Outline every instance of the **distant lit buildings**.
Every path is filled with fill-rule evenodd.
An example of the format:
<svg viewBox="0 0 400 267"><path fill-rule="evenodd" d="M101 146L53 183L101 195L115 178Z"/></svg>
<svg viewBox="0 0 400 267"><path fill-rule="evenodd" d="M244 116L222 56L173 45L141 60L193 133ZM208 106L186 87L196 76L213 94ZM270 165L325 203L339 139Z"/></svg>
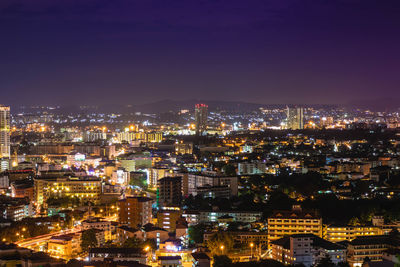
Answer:
<svg viewBox="0 0 400 267"><path fill-rule="evenodd" d="M175 150L176 154L192 154L193 152L193 143L188 143L180 142L176 144L175 145Z"/></svg>
<svg viewBox="0 0 400 267"><path fill-rule="evenodd" d="M151 156L149 152L142 152L144 153L129 154L120 156L117 160L121 165L121 167L125 169L127 172L131 172L136 171L140 169L150 168L152 165L152 160Z"/></svg>
<svg viewBox="0 0 400 267"><path fill-rule="evenodd" d="M202 135L207 129L208 109L208 105L204 104L196 104L195 107L195 119L196 135Z"/></svg>
<svg viewBox="0 0 400 267"><path fill-rule="evenodd" d="M238 163L238 174L241 175L247 175L262 174L266 173L267 167L266 163L258 161L259 162L246 162Z"/></svg>
<svg viewBox="0 0 400 267"><path fill-rule="evenodd" d="M286 121L288 130L289 129L294 130L304 129L304 109L301 107L293 108L289 108L288 106L287 111L287 121Z"/></svg>
<svg viewBox="0 0 400 267"><path fill-rule="evenodd" d="M145 142L152 143L158 143L162 141L163 137L163 136L162 132L147 132L149 133L145 133Z"/></svg>

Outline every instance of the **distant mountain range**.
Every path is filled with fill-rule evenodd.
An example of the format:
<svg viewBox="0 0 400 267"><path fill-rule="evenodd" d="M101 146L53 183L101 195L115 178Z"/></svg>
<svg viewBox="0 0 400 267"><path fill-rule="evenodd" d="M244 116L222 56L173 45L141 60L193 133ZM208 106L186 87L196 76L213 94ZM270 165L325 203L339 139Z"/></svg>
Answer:
<svg viewBox="0 0 400 267"><path fill-rule="evenodd" d="M149 103L126 105L121 105L113 104L97 106L96 105L86 106L79 105L69 106L62 106L56 110L51 111L53 112L66 113L89 112L93 112L122 113L127 114L136 112L149 113L155 114L169 112L177 112L184 109L187 109L193 111L196 103L203 103L209 105L209 111L222 111L222 110L230 112L249 112L263 108L283 108L287 106L286 104L268 104L252 103L241 101L223 101L199 99L177 100L167 99ZM400 100L385 98L386 99L366 100L357 100L351 101L344 105L328 105L304 104L305 107L324 108L332 108L337 106L341 106L352 109L353 108L363 108L378 111L390 111L399 109L400 105ZM39 110L29 108L21 109L21 107L12 107L12 112L15 113L22 111Z"/></svg>
<svg viewBox="0 0 400 267"><path fill-rule="evenodd" d="M360 100L360 99L351 101L345 106L349 107L352 107L370 109L376 111L392 111L400 108L400 99L393 98L389 98L385 97L387 98L380 98L368 100Z"/></svg>
<svg viewBox="0 0 400 267"><path fill-rule="evenodd" d="M208 105L210 111L223 110L233 112L247 112L259 109L260 108L283 108L287 106L286 104L267 104L253 103L237 101L218 101L214 100L194 99L190 99L188 100L163 100L155 102L140 105L136 105L135 108L138 111L152 113L156 113L172 111L177 111L185 109L193 110L196 104L203 103ZM306 106L321 107L333 107L333 105L308 105Z"/></svg>

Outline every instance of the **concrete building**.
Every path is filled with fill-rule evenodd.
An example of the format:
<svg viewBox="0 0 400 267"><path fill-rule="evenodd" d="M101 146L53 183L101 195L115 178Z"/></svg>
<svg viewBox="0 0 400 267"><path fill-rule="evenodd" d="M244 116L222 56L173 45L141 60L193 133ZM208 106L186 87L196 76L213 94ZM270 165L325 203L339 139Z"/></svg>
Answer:
<svg viewBox="0 0 400 267"><path fill-rule="evenodd" d="M238 193L238 178L235 176L230 177L217 175L205 174L187 174L187 183L183 182L184 185L187 185L187 189L184 188L183 191L188 193L188 195L192 194L193 196L197 195L197 188L201 187L210 186L224 186L229 188L231 196L236 196Z"/></svg>
<svg viewBox="0 0 400 267"><path fill-rule="evenodd" d="M247 248L251 243L255 245L256 246L266 246L268 242L268 237L266 232L241 231L230 231L229 233L233 238L234 242L237 244L241 244L243 248L244 247ZM210 239L216 232L208 232L204 233L204 241L206 241Z"/></svg>
<svg viewBox="0 0 400 267"><path fill-rule="evenodd" d="M211 260L209 256L205 253L201 252L196 252L191 254L192 260L192 266L195 267L210 267L211 265Z"/></svg>
<svg viewBox="0 0 400 267"><path fill-rule="evenodd" d="M72 259L76 257L81 250L80 243L80 235L78 234L66 234L64 235L54 236L50 238L50 239L47 243L47 253L52 256L58 258L68 259Z"/></svg>
<svg viewBox="0 0 400 267"><path fill-rule="evenodd" d="M196 210L196 211L185 210L182 216L185 218L189 225L194 225L199 223L212 222L218 222L218 218L225 216L229 216L233 218L232 220L238 222L252 223L260 220L262 216L262 212L254 211L200 211Z"/></svg>
<svg viewBox="0 0 400 267"><path fill-rule="evenodd" d="M34 179L34 196L35 200L39 205L43 205L49 197L74 197L78 198L82 201L89 201L95 203L99 203L100 199L101 189L101 179L96 177L66 178L50 178L38 177Z"/></svg>
<svg viewBox="0 0 400 267"><path fill-rule="evenodd" d="M2 158L9 159L10 157L10 108L11 107L7 106L0 105L0 159Z"/></svg>
<svg viewBox="0 0 400 267"><path fill-rule="evenodd" d="M274 211L272 215L267 219L268 227L268 236L269 242L276 240L288 235L299 234L313 234L321 238L323 233L322 224L322 219L316 212L312 211L308 211L302 210L300 206L293 206L292 210Z"/></svg>
<svg viewBox="0 0 400 267"><path fill-rule="evenodd" d="M175 232L176 228L177 221L178 221L182 214L182 211L178 208L170 208L166 207L158 211L157 215L157 219L158 227L162 228L168 231L169 232Z"/></svg>
<svg viewBox="0 0 400 267"><path fill-rule="evenodd" d="M142 153L135 153L124 155L121 156L117 158L117 160L121 165L121 167L125 169L127 172L131 172L136 171L140 169L144 169L149 168L152 166L152 160L151 156L149 152L144 152Z"/></svg>
<svg viewBox="0 0 400 267"><path fill-rule="evenodd" d="M287 122L286 120L287 127L288 129L295 130L304 129L304 109L301 107L293 108L289 108L288 106L287 111Z"/></svg>
<svg viewBox="0 0 400 267"><path fill-rule="evenodd" d="M111 221L108 221L102 220L99 218L90 218L90 219L82 221L81 224L81 229L83 230L96 229L104 231L105 241L111 240L112 234L112 229L113 227Z"/></svg>
<svg viewBox="0 0 400 267"><path fill-rule="evenodd" d="M146 253L143 249L135 248L126 248L120 247L122 248L91 248L89 251L89 261L100 261L104 262L107 258L117 262L130 261L135 261L141 264L146 264L147 258Z"/></svg>
<svg viewBox="0 0 400 267"><path fill-rule="evenodd" d="M182 197L182 177L165 177L158 180L158 194L157 203L159 207L164 206L179 206L181 205Z"/></svg>
<svg viewBox="0 0 400 267"><path fill-rule="evenodd" d="M242 163L238 163L238 175L249 175L262 174L266 173L267 167L266 163L260 162L244 162Z"/></svg>
<svg viewBox="0 0 400 267"><path fill-rule="evenodd" d="M327 226L325 231L324 232L324 238L332 242L351 241L358 237L364 236L379 235L383 234L383 230L381 228L374 226L354 226L346 225L342 226L338 225L329 225L331 226Z"/></svg>
<svg viewBox="0 0 400 267"><path fill-rule="evenodd" d="M119 201L119 222L124 225L135 228L141 226L148 224L152 221L152 209L153 199L145 197L128 197Z"/></svg>
<svg viewBox="0 0 400 267"><path fill-rule="evenodd" d="M208 105L204 104L196 104L195 107L195 121L196 135L202 135L206 132L207 128L208 112Z"/></svg>
<svg viewBox="0 0 400 267"><path fill-rule="evenodd" d="M388 250L400 249L400 239L389 235L379 235L375 236L370 236L358 237L350 242L347 248L347 260L351 267L359 267L363 265L364 259L368 257L370 261L374 262L378 261L382 261L384 252Z"/></svg>
<svg viewBox="0 0 400 267"><path fill-rule="evenodd" d="M272 252L272 259L279 261L287 265L303 264L307 267L314 266L322 259L328 256L336 266L339 262L344 262L346 258L346 248L337 244L325 240L312 234L297 234L293 235L287 236L271 242Z"/></svg>

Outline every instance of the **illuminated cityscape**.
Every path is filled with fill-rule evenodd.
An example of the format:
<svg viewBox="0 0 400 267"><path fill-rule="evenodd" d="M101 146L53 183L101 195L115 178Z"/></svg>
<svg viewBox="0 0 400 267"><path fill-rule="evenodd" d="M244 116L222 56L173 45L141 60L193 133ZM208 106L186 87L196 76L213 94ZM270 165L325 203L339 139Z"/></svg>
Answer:
<svg viewBox="0 0 400 267"><path fill-rule="evenodd" d="M398 267L400 263L400 92L399 88L400 2L392 0L316 1L281 0L277 1L158 1L45 1L5 0L0 3L1 60L0 69L0 267L11 267L242 267Z"/></svg>

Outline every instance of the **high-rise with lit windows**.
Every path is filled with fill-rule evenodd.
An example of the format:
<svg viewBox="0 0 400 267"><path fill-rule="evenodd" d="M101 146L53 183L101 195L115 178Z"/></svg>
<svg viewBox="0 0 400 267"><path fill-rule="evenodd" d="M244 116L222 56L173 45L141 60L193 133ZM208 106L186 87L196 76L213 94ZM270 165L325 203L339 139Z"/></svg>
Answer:
<svg viewBox="0 0 400 267"><path fill-rule="evenodd" d="M204 104L196 104L195 107L195 119L196 125L195 123L196 129L196 135L202 135L207 129L208 108L208 105Z"/></svg>
<svg viewBox="0 0 400 267"><path fill-rule="evenodd" d="M304 109L301 107L289 108L288 106L287 111L287 128L293 130L305 129L304 128Z"/></svg>
<svg viewBox="0 0 400 267"><path fill-rule="evenodd" d="M7 106L0 105L0 158L9 158L10 156L10 108L11 107Z"/></svg>

